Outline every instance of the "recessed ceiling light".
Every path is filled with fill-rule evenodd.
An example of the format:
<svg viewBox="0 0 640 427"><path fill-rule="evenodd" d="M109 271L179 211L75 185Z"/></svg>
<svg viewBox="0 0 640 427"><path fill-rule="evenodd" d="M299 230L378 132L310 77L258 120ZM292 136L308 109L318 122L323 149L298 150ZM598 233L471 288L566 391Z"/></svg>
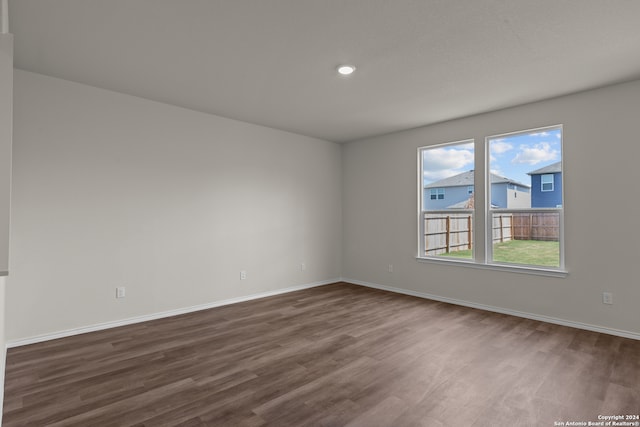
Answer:
<svg viewBox="0 0 640 427"><path fill-rule="evenodd" d="M356 67L352 65L341 65L337 67L337 69L338 73L344 76L351 75L356 69Z"/></svg>

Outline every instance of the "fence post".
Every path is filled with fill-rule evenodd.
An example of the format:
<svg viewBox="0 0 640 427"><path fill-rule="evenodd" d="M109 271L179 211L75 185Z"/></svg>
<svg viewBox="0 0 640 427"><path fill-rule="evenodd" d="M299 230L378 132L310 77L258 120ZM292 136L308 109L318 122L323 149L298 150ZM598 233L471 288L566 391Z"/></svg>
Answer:
<svg viewBox="0 0 640 427"><path fill-rule="evenodd" d="M471 215L468 215L467 219L468 239L468 249L472 249L472 222Z"/></svg>
<svg viewBox="0 0 640 427"><path fill-rule="evenodd" d="M499 217L500 236L500 240L501 244L504 240L503 225L503 216L501 213Z"/></svg>
<svg viewBox="0 0 640 427"><path fill-rule="evenodd" d="M514 233L515 234L514 218L515 220L514 214L512 214L510 222L510 240L516 240Z"/></svg>
<svg viewBox="0 0 640 427"><path fill-rule="evenodd" d="M423 212L422 215L422 222L421 220L422 229L420 235L424 242L424 255L426 256L428 253L428 238L427 233L429 229L428 220L427 214Z"/></svg>
<svg viewBox="0 0 640 427"><path fill-rule="evenodd" d="M448 214L446 217L446 253L449 253L450 251L450 217Z"/></svg>

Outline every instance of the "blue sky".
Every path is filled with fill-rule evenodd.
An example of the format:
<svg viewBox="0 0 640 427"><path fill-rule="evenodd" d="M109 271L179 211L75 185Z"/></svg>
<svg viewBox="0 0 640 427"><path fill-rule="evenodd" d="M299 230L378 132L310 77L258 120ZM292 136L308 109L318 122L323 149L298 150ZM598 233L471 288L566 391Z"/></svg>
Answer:
<svg viewBox="0 0 640 427"><path fill-rule="evenodd" d="M497 137L489 139L490 161L490 168L493 173L530 185L530 176L526 173L561 160L561 128L551 128L535 131ZM424 171L424 185L441 179L474 169L474 150L473 143L469 142L450 146L435 147L424 151L423 159Z"/></svg>

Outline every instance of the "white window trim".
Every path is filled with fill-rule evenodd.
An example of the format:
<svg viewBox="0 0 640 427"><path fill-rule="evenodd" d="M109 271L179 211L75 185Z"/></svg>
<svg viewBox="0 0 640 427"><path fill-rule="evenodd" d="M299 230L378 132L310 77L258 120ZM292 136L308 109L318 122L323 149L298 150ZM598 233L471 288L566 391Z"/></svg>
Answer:
<svg viewBox="0 0 640 427"><path fill-rule="evenodd" d="M528 210L544 211L555 212L559 212L559 267L552 267L540 266L525 264L502 263L493 260L493 237L487 230L493 229L493 214L502 212L507 213L521 212L521 209L493 209L487 204L485 204L485 264L493 266L507 266L511 268L548 272L557 272L566 275L564 252L564 207L558 208L533 208ZM556 125L517 131L512 132L486 136L484 145L485 161L485 167L487 171L490 170L490 157L489 140L535 132L543 132L549 130L560 129L561 135L560 141L561 155L561 162L564 162L563 124ZM491 186L487 184L490 180L489 176L489 172L485 173L485 193L488 200L491 200ZM562 194L563 205L564 203L564 194Z"/></svg>
<svg viewBox="0 0 640 427"><path fill-rule="evenodd" d="M553 173L549 174L541 174L540 189L541 192L553 192L554 190L554 186L555 178ZM544 184L551 184L551 189L547 190L544 189ZM546 177L544 176L551 177L551 181L549 182L544 182L543 178Z"/></svg>
<svg viewBox="0 0 640 427"><path fill-rule="evenodd" d="M466 144L474 144L474 155L476 146L474 138L455 141L419 147L417 149L417 170L418 190L417 205L418 209L417 222L418 237L417 244L417 259L438 259L435 257L424 257L420 255L425 252L423 247L424 225L424 200L423 201L424 194L423 158L423 150L428 149ZM475 215L473 215L472 226L476 230L476 224ZM472 249L472 259L475 259L475 250ZM471 247L475 249L475 244Z"/></svg>
<svg viewBox="0 0 640 427"><path fill-rule="evenodd" d="M478 269L500 271L532 275L563 278L568 276L569 272L565 270L545 268L540 268L528 265L502 264L497 263L491 264L487 263L477 262L472 259L457 259L445 257L423 257L417 256L416 260L423 263L465 267Z"/></svg>
<svg viewBox="0 0 640 427"><path fill-rule="evenodd" d="M507 136L556 129L561 129L561 161L564 162L563 124L549 126L487 136L485 138L484 144L480 145L473 139L469 139L418 147L417 151L418 163L417 173L418 177L418 236L416 260L420 262L509 272L563 278L569 276L565 266L564 217L564 184L562 188L562 193L563 206L555 208L540 208L535 210L559 212L559 268L496 262L492 260L493 240L486 231L492 228L492 214L501 211L518 211L518 209L493 209L486 201L491 200L489 140ZM472 259L445 257L427 256L423 255L424 213L423 208L424 204L423 177L423 150L432 148L449 146L464 143L474 143L474 154L481 146L484 156L484 178L485 200L484 207L480 208L476 207L473 215L473 236L475 242L484 241L484 259L479 261L476 257L476 243L472 247ZM483 209L485 220L482 230L476 220L479 209ZM474 186L474 193L478 183L476 174L476 182ZM562 169L564 172L564 166L562 162ZM478 165L474 165L475 170Z"/></svg>

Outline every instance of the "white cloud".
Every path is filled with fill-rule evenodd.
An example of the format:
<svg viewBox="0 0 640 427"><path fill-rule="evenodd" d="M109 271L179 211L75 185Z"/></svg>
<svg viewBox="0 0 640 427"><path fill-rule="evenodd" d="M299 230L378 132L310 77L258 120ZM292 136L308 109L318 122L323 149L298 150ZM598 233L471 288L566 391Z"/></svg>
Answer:
<svg viewBox="0 0 640 427"><path fill-rule="evenodd" d="M552 149L551 145L547 142L542 142L532 145L521 145L520 150L514 158L513 157L512 163L527 164L534 165L544 161L556 160L558 157L559 151L555 149Z"/></svg>
<svg viewBox="0 0 640 427"><path fill-rule="evenodd" d="M426 181L434 181L446 178L463 172L469 165L473 165L474 159L473 144L467 144L454 148L436 148L425 150L423 156L423 174Z"/></svg>
<svg viewBox="0 0 640 427"><path fill-rule="evenodd" d="M425 170L434 171L438 171L448 169L460 169L474 162L474 155L472 150L465 149L461 150L457 149L435 148L436 149L425 150L423 164Z"/></svg>
<svg viewBox="0 0 640 427"><path fill-rule="evenodd" d="M513 149L513 145L509 143L504 141L504 139L501 139L497 140L492 140L490 144L490 150L492 154L501 154L510 150Z"/></svg>
<svg viewBox="0 0 640 427"><path fill-rule="evenodd" d="M548 132L539 132L537 133L532 133L528 135L531 137L546 137L550 135Z"/></svg>

